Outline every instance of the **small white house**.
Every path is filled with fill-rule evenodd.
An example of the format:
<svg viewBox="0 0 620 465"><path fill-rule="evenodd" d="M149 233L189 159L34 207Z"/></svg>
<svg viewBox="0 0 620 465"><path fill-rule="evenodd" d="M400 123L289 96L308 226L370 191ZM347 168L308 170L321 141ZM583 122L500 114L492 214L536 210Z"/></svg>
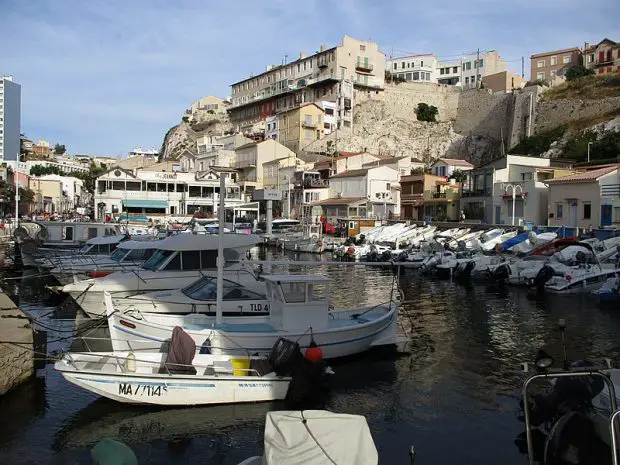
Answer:
<svg viewBox="0 0 620 465"><path fill-rule="evenodd" d="M454 171L459 170L464 171L473 169L474 165L465 160L460 159L438 158L431 166L432 175L450 177Z"/></svg>
<svg viewBox="0 0 620 465"><path fill-rule="evenodd" d="M586 228L591 227L620 225L620 182L618 166L613 165L572 175L550 179L545 181L548 187L548 225L553 226L562 226Z"/></svg>

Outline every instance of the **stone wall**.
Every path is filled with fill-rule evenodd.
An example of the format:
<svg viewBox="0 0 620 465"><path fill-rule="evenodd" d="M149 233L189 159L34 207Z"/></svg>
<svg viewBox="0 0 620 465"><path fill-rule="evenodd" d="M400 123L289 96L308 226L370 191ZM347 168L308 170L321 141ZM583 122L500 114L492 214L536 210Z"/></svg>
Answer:
<svg viewBox="0 0 620 465"><path fill-rule="evenodd" d="M419 102L438 107L438 121L452 121L456 118L460 91L453 86L440 85L428 83L418 83L408 82L396 84L386 84L384 92L370 91L355 91L354 102L360 104L370 100L386 102L386 107L390 109L390 114L395 117L407 120L418 120L415 111Z"/></svg>
<svg viewBox="0 0 620 465"><path fill-rule="evenodd" d="M530 117L530 104L532 116L536 115L539 93L541 88L537 86L532 86L524 88L520 91L513 94L514 101L513 106L513 115L511 125L509 142L507 148L510 149L517 145L523 138L527 137ZM533 135L535 128L534 123L532 121L531 132Z"/></svg>
<svg viewBox="0 0 620 465"><path fill-rule="evenodd" d="M508 137L513 108L513 94L493 94L487 90L482 89L478 90L475 89L462 92L459 97L458 110L454 128L455 132L460 134L484 137L499 141Z"/></svg>
<svg viewBox="0 0 620 465"><path fill-rule="evenodd" d="M4 394L32 376L34 371L33 335L32 330L26 317L4 293L0 291L0 341L9 341L20 345L10 344L0 342L0 395Z"/></svg>
<svg viewBox="0 0 620 465"><path fill-rule="evenodd" d="M536 112L535 125L536 132L541 132L550 130L562 125L583 121L585 122L599 119L602 117L615 115L620 112L620 97L611 97L597 100L563 99L548 101L540 101Z"/></svg>

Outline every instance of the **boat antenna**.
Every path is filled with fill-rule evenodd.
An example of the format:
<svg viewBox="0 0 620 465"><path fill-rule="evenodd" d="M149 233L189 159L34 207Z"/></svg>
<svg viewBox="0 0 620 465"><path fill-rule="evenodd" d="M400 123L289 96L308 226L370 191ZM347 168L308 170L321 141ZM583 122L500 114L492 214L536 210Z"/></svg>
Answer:
<svg viewBox="0 0 620 465"><path fill-rule="evenodd" d="M223 286L224 256L224 231L225 209L224 196L225 190L225 174L221 172L220 177L219 208L218 215L219 219L218 230L218 253L216 261L217 268L216 297L216 325L222 325Z"/></svg>

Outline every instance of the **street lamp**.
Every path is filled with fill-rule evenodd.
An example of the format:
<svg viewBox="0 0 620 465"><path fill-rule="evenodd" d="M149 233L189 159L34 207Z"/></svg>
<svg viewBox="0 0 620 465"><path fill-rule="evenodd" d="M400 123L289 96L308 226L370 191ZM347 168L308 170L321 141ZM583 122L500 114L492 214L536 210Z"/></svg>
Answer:
<svg viewBox="0 0 620 465"><path fill-rule="evenodd" d="M521 190L521 194L523 194L523 190L520 184L508 184L505 189L506 194L510 188L512 191L512 224L514 227L515 223L515 209L516 197L517 189Z"/></svg>
<svg viewBox="0 0 620 465"><path fill-rule="evenodd" d="M291 182L290 184L291 179L289 175L285 175L284 174L283 179L287 181L287 215L288 219L291 219Z"/></svg>
<svg viewBox="0 0 620 465"><path fill-rule="evenodd" d="M587 147L587 161L589 164L590 160L590 146L594 143L592 142L588 142Z"/></svg>

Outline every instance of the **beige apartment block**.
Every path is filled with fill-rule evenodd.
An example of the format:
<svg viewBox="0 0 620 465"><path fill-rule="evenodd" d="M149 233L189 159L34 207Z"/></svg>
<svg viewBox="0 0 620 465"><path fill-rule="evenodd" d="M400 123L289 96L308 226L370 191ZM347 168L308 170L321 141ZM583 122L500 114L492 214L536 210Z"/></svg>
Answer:
<svg viewBox="0 0 620 465"><path fill-rule="evenodd" d="M596 74L603 74L615 72L620 72L620 44L605 37L602 41L595 45L585 44L585 66L590 69L594 70Z"/></svg>
<svg viewBox="0 0 620 465"><path fill-rule="evenodd" d="M71 209L69 204L64 202L62 181L49 179L35 178L29 178L29 189L33 191L35 195L32 210L41 213L50 213L63 212Z"/></svg>
<svg viewBox="0 0 620 465"><path fill-rule="evenodd" d="M291 150L273 139L269 139L261 142L252 142L239 147L235 151L235 159L232 167L238 170L238 182L242 187L243 192L250 192L255 188L262 188L264 180L263 168L265 162L297 156Z"/></svg>
<svg viewBox="0 0 620 465"><path fill-rule="evenodd" d="M527 82L527 80L516 74L509 71L503 71L501 72L482 77L482 85L485 89L489 89L493 92L511 92L516 89L520 89L524 87Z"/></svg>
<svg viewBox="0 0 620 465"><path fill-rule="evenodd" d="M242 131L247 132L251 126L279 113L287 111L305 104L320 101L336 102L336 125L343 130L352 127L353 90L370 92L383 90L384 86L385 56L374 42L360 40L345 36L337 47L328 48L323 46L314 54L308 55L302 52L296 60L279 65L269 65L265 72L235 83L231 85L231 104L228 111L231 119Z"/></svg>
<svg viewBox="0 0 620 465"><path fill-rule="evenodd" d="M206 96L193 103L186 111L186 114L190 114L200 110L209 112L213 112L215 114L225 114L228 104L224 99L214 96Z"/></svg>
<svg viewBox="0 0 620 465"><path fill-rule="evenodd" d="M565 49L539 53L531 56L531 81L543 80L553 85L563 82L565 73L568 68L581 64L581 50L577 47L574 47Z"/></svg>
<svg viewBox="0 0 620 465"><path fill-rule="evenodd" d="M323 109L316 104L310 103L294 109L278 114L278 140L287 147L296 152L314 141L323 137L323 129L324 113Z"/></svg>

